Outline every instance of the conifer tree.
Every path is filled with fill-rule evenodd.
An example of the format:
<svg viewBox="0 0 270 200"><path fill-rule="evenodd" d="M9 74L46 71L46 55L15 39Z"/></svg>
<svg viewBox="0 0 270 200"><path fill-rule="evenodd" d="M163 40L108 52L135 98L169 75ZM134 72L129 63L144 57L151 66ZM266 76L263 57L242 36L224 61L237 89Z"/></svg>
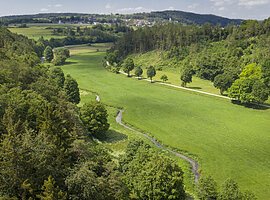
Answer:
<svg viewBox="0 0 270 200"><path fill-rule="evenodd" d="M68 74L65 80L64 87L65 92L69 101L76 104L80 103L80 96L78 84L76 80L74 79L69 75Z"/></svg>

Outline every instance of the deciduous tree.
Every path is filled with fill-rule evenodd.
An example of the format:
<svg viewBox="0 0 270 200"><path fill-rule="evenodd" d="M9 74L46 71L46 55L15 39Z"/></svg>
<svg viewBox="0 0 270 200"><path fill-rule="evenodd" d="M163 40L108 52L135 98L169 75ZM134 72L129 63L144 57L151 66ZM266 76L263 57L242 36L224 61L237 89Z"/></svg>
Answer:
<svg viewBox="0 0 270 200"><path fill-rule="evenodd" d="M130 191L132 196L136 199L173 199L184 200L186 195L185 194L183 183L183 173L180 167L174 162L170 159L156 152L148 145L141 141L132 141L128 146L127 151L125 156L120 159L120 166L122 171L124 175L124 180L128 187Z"/></svg>
<svg viewBox="0 0 270 200"><path fill-rule="evenodd" d="M57 48L59 49L55 49L54 52L54 59L53 61L54 65L58 66L60 65L64 65L66 60L66 59L70 57L70 53L69 49L65 48Z"/></svg>
<svg viewBox="0 0 270 200"><path fill-rule="evenodd" d="M160 79L164 82L168 81L168 76L164 74L165 75L162 75Z"/></svg>
<svg viewBox="0 0 270 200"><path fill-rule="evenodd" d="M51 69L50 74L52 79L56 80L58 86L62 88L64 87L65 80L65 76L63 70L59 67L55 67Z"/></svg>
<svg viewBox="0 0 270 200"><path fill-rule="evenodd" d="M240 191L237 183L231 179L227 179L229 180L226 180L222 186L221 191L219 195L219 200L238 200L242 199L242 196L241 191Z"/></svg>
<svg viewBox="0 0 270 200"><path fill-rule="evenodd" d="M134 68L135 67L134 62L132 58L127 58L124 62L122 68L123 66L123 71L128 74L127 75L129 78L130 74L130 70L131 72Z"/></svg>
<svg viewBox="0 0 270 200"><path fill-rule="evenodd" d="M201 177L198 184L197 188L198 192L198 195L199 199L204 200L216 200L218 196L217 185L217 184L213 178L209 176L205 177Z"/></svg>
<svg viewBox="0 0 270 200"><path fill-rule="evenodd" d="M139 66L135 68L135 76L139 77L137 78L140 79L141 79L141 77L143 73L143 69Z"/></svg>
<svg viewBox="0 0 270 200"><path fill-rule="evenodd" d="M97 102L93 102L85 104L84 105L81 109L81 118L83 122L87 128L90 133L95 135L98 136L101 134L104 134L109 129L108 116L107 111L103 105L101 103Z"/></svg>
<svg viewBox="0 0 270 200"><path fill-rule="evenodd" d="M156 75L156 70L153 66L149 66L151 67L148 67L147 72L147 77L150 78L152 84L153 80L152 82L153 77Z"/></svg>
<svg viewBox="0 0 270 200"><path fill-rule="evenodd" d="M222 73L224 74L217 75L214 80L214 86L219 89L220 89L220 91L221 95L230 88L234 81L233 75L228 73Z"/></svg>
<svg viewBox="0 0 270 200"><path fill-rule="evenodd" d="M193 74L194 74L192 69L188 68L184 68L182 71L180 78L181 82L182 81L181 85L184 87L186 87L187 83L191 83L192 82L192 78Z"/></svg>

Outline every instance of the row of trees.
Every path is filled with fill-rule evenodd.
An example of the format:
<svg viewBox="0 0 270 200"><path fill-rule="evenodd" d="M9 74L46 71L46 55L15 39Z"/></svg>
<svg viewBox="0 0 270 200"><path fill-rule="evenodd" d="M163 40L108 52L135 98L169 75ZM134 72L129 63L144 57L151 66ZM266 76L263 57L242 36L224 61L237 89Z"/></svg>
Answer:
<svg viewBox="0 0 270 200"><path fill-rule="evenodd" d="M99 24L91 27L82 27L78 26L76 27L64 27L52 28L48 27L47 29L52 29L53 35L63 36L67 36L71 37L75 36L79 37L80 36L85 36L98 37L104 39L102 40L115 41L117 37L121 34L131 31L131 28L128 27L120 24L116 24L110 25L112 26Z"/></svg>
<svg viewBox="0 0 270 200"><path fill-rule="evenodd" d="M115 73L119 73L120 69L122 69L127 75L127 77L130 77L130 72L134 70L134 73L137 78L138 76L138 79L141 79L143 74L143 70L142 67L139 66L135 67L134 60L131 58L127 58L125 61L121 62L119 61L117 56L117 52L111 52L113 53L108 52L105 58L104 63L105 67L109 70ZM147 67L147 77L150 78L152 84L153 80L153 76L154 78L156 74L156 70L155 67L151 66ZM162 77L164 78L166 77ZM166 79L162 79L164 80Z"/></svg>
<svg viewBox="0 0 270 200"><path fill-rule="evenodd" d="M207 177L201 177L197 186L198 198L201 200L255 200L257 199L255 195L251 192L250 191L246 191L242 192L239 188L238 184L233 180L232 179L228 179L224 182L220 188L218 190L218 186L215 180L210 176L205 176Z"/></svg>
<svg viewBox="0 0 270 200"><path fill-rule="evenodd" d="M70 45L76 45L87 44L98 43L115 42L115 39L107 39L98 37L86 36L74 37L76 36L72 37L56 38L52 38L48 40L41 37L34 43L36 43L34 47L35 48L35 52L37 53L39 57L42 57L44 53L44 50L49 46L54 49L60 47L62 47ZM33 43L35 42L33 41L32 41Z"/></svg>
<svg viewBox="0 0 270 200"><path fill-rule="evenodd" d="M228 94L230 97L243 103L263 103L268 99L270 92L268 81L262 77L269 76L269 70L270 46L269 47L270 35L269 19L260 22L252 20L245 21L239 26L228 26L224 28L217 26L204 25L202 26L184 26L177 24L171 24L160 26L148 27L137 30L127 34L121 39L115 45L108 54L107 58L113 62L121 64L121 60L124 60L127 55L134 53L143 53L154 50L162 53L160 61L156 64L159 69L172 67L180 69L181 73L180 78L184 87L188 83L192 82L192 76L197 76L200 78L212 81L214 86L219 89L221 94ZM257 65L262 73L254 78L246 77L244 78L242 74L251 65Z"/></svg>
<svg viewBox="0 0 270 200"><path fill-rule="evenodd" d="M56 66L62 65L65 64L66 58L67 60L70 56L70 52L69 49L65 48L57 48L53 50L50 46L47 46L44 51L44 57L46 62L51 62Z"/></svg>

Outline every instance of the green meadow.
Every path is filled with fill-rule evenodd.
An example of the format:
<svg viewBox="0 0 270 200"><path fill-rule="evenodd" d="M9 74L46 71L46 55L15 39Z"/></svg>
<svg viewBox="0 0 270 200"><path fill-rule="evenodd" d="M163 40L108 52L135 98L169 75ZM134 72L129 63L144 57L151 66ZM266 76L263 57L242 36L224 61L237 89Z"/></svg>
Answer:
<svg viewBox="0 0 270 200"><path fill-rule="evenodd" d="M105 46L97 46L93 45L92 47L75 47L71 48L71 57L63 68L66 74L70 74L78 81L82 94L82 103L89 101L94 100L93 92L98 93L104 103L117 107L122 107L125 109L124 116L124 121L139 129L152 135L164 144L177 149L196 159L199 162L202 176L208 174L213 176L220 185L226 178L231 178L235 179L243 190L250 190L254 192L260 200L269 199L270 193L270 121L270 110L256 110L233 104L228 100L173 88L138 80L119 74L114 74L106 70L102 65L102 60L105 54ZM114 128L121 137L125 139L123 133L130 137L138 137L114 123L115 109L109 108L110 120ZM120 155L126 144L125 142L107 144L113 149L117 149ZM202 87L193 83L192 87Z"/></svg>
<svg viewBox="0 0 270 200"><path fill-rule="evenodd" d="M175 66L171 66L169 59L168 59L164 61L162 58L162 53L158 51L151 51L143 54L134 54L130 56L134 61L136 65L137 66L141 66L144 70L144 76L148 76L146 74L146 70L145 68L152 65L153 66L157 67L158 65L158 68L162 66L162 70L157 70L156 79L157 81L161 81L160 79L162 75L166 74L169 80L167 82L175 85L179 85L181 84L180 77L180 68L175 68ZM204 80L194 76L192 82L193 83L187 84L189 88L211 93L216 94L220 94L220 90L214 87L212 82L207 80Z"/></svg>
<svg viewBox="0 0 270 200"><path fill-rule="evenodd" d="M9 27L9 30L14 33L20 34L26 36L31 39L38 40L41 36L45 39L56 38L63 38L66 36L61 36L53 35L53 28L58 28L71 27L75 27L80 25L68 24L27 24L28 28L19 28L15 26ZM81 24L80 26L82 26Z"/></svg>

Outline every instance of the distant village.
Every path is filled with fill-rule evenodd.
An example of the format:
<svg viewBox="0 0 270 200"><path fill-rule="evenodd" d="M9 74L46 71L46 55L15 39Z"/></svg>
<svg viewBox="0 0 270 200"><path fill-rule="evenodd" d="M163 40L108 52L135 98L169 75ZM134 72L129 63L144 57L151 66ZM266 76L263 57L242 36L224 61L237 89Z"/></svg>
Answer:
<svg viewBox="0 0 270 200"><path fill-rule="evenodd" d="M104 18L87 17L73 18L68 18L60 19L58 20L58 24L80 24L105 25L121 24L132 27L143 27L148 26L146 27L151 27L158 23L165 23L170 22L179 23L176 21L172 21L171 17L167 20L159 21L146 19L126 18L122 16L121 17L109 18L108 17Z"/></svg>

